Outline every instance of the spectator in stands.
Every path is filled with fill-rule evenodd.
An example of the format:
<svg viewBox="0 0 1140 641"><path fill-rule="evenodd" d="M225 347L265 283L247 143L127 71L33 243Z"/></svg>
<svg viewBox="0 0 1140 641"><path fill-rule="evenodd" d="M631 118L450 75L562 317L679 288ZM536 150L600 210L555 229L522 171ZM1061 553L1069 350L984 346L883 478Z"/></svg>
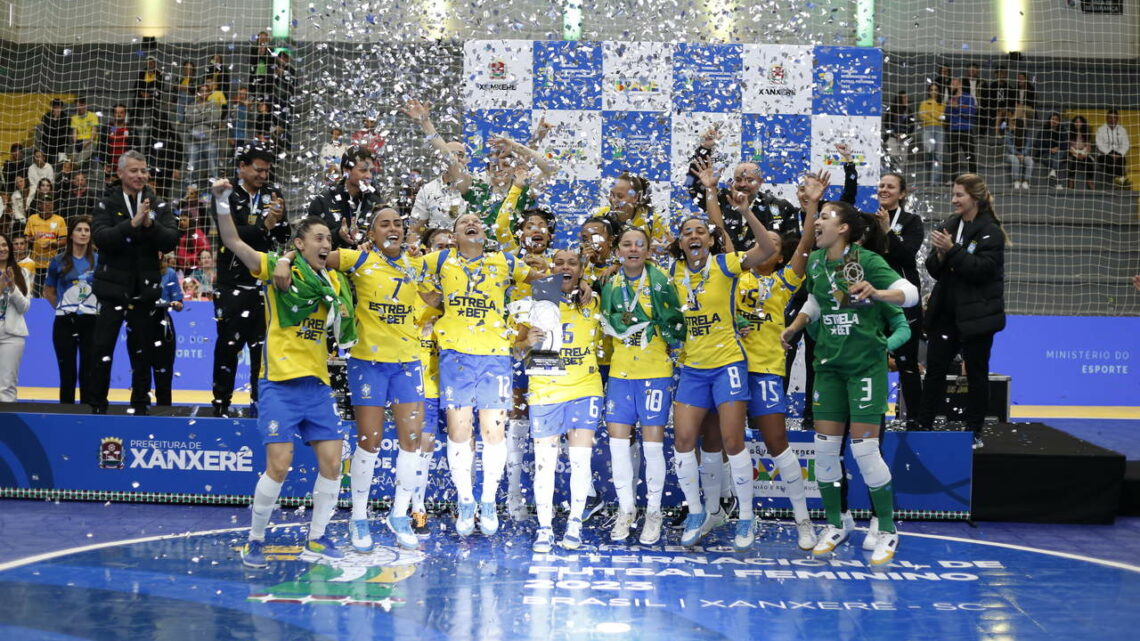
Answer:
<svg viewBox="0 0 1140 641"><path fill-rule="evenodd" d="M139 71L134 87L134 99L131 112L134 123L141 129L148 128L153 121L155 111L162 102L165 90L165 84L155 56L149 55L145 60L143 69ZM143 134L139 138L146 138Z"/></svg>
<svg viewBox="0 0 1140 641"><path fill-rule="evenodd" d="M97 147L97 138L100 126L100 120L98 115L88 110L86 98L81 97L76 100L75 106L76 111L71 117L71 131L73 138L74 148L73 159L82 167L93 155Z"/></svg>
<svg viewBox="0 0 1140 641"><path fill-rule="evenodd" d="M198 256L197 267L190 273L189 278L195 281L198 290L194 300L211 300L214 296L214 286L216 278L216 270L213 252L209 249L203 249Z"/></svg>
<svg viewBox="0 0 1140 641"><path fill-rule="evenodd" d="M968 386L966 426L976 433L983 425L989 401L989 361L994 335L1005 327L1004 298L1004 255L1006 236L992 207L993 197L982 178L974 174L964 174L955 179L951 200L954 214L930 234L931 250L926 261L926 268L935 281L925 315L928 341L926 370L919 421L922 426L930 428L944 404L947 386L947 374L956 355L960 353L965 364Z"/></svg>
<svg viewBox="0 0 1140 641"><path fill-rule="evenodd" d="M98 137L99 143L99 156L104 166L106 174L115 174L119 158L125 151L138 149L140 145L135 127L128 120L128 111L126 105L118 104L112 108L112 118L111 122L101 126Z"/></svg>
<svg viewBox="0 0 1140 641"><path fill-rule="evenodd" d="M56 201L62 200L66 191L70 190L73 182L75 170L75 165L65 153L58 165L54 182Z"/></svg>
<svg viewBox="0 0 1140 641"><path fill-rule="evenodd" d="M985 97L981 104L982 109L980 133L987 135L991 134L1000 136L1003 130L1003 126L1012 114L1013 104L1013 89L1008 80L1008 71L1003 67L999 66L995 71L995 79L988 84ZM974 174L974 169L968 171Z"/></svg>
<svg viewBox="0 0 1140 641"><path fill-rule="evenodd" d="M1037 100L1035 86L1029 81L1028 76L1025 72L1017 72L1016 83L1012 92L1012 99L1013 105L1011 115L1013 119L1021 119L1027 123L1032 122L1036 112Z"/></svg>
<svg viewBox="0 0 1140 641"><path fill-rule="evenodd" d="M296 90L296 74L291 62L291 56L286 50L280 50L277 55L273 69L272 84L272 109L275 120L275 125L279 130L276 135L275 147L280 151L287 151L290 147L290 125L293 113L292 109L293 97Z"/></svg>
<svg viewBox="0 0 1140 641"><path fill-rule="evenodd" d="M28 167L27 172L29 183L35 185L39 186L41 182L46 179L50 183L55 184L55 168L48 162L44 151L38 149L33 152L33 164Z"/></svg>
<svg viewBox="0 0 1140 641"><path fill-rule="evenodd" d="M252 46L249 58L249 76L248 85L252 94L260 101L268 98L271 91L271 79L275 57L270 47L270 34L264 30L257 34L256 40Z"/></svg>
<svg viewBox="0 0 1140 641"><path fill-rule="evenodd" d="M230 67L224 63L224 59L222 54L215 54L210 57L208 64L204 67L204 74L205 78L212 82L217 89L228 95L231 90L231 78Z"/></svg>
<svg viewBox="0 0 1140 641"><path fill-rule="evenodd" d="M152 143L146 150L155 190L162 201L169 201L178 197L186 165L186 156L183 135L170 112L165 110L157 113L152 133Z"/></svg>
<svg viewBox="0 0 1140 641"><path fill-rule="evenodd" d="M194 101L199 83L197 77L197 70L196 65L191 61L187 60L182 62L179 78L175 87L177 119L180 123L184 117L186 107Z"/></svg>
<svg viewBox="0 0 1140 641"><path fill-rule="evenodd" d="M219 88L213 80L207 79L202 82L208 89L208 100L218 105L224 115L225 115L228 101L225 92L220 88Z"/></svg>
<svg viewBox="0 0 1140 641"><path fill-rule="evenodd" d="M1075 115L1070 121L1069 126L1066 165L1068 188L1073 190L1077 174L1084 173L1087 189L1094 189L1093 177L1095 170L1095 166L1092 156L1093 149L1091 137L1087 120L1082 115Z"/></svg>
<svg viewBox="0 0 1140 641"><path fill-rule="evenodd" d="M34 284L32 290L34 296L40 296L51 260L67 241L67 225L65 220L54 212L53 194L49 193L36 193L32 200L24 233L30 244L30 256L34 262Z"/></svg>
<svg viewBox="0 0 1140 641"><path fill-rule="evenodd" d="M385 139L376 131L376 127L377 121L374 114L368 113L363 118L363 123L362 127L351 135L351 144L354 146L368 149L375 156L386 143Z"/></svg>
<svg viewBox="0 0 1140 641"><path fill-rule="evenodd" d="M219 251L214 303L217 332L214 353L212 406L215 416L229 416L239 355L244 347L248 346L250 359L251 398L257 402L257 382L265 333L265 314L260 285L234 253L223 247ZM238 232L244 242L259 251L268 252L287 242L291 234L282 193L278 187L267 182L275 157L272 148L251 144L242 148L237 157L237 183L228 197L228 204ZM216 208L213 219L216 225Z"/></svg>
<svg viewBox="0 0 1140 641"><path fill-rule="evenodd" d="M37 130L37 148L44 151L49 162L56 162L60 160L61 155L69 151L69 144L71 140L71 131L70 116L65 114L63 101L57 98L52 100L50 110L44 114Z"/></svg>
<svg viewBox="0 0 1140 641"><path fill-rule="evenodd" d="M12 214L14 220L21 223L26 222L27 214L33 194L29 184L27 176L23 174L19 174L15 177L13 189L10 199L10 203Z"/></svg>
<svg viewBox="0 0 1140 641"><path fill-rule="evenodd" d="M202 215L201 202L198 186L192 184L187 186L185 195L181 200L179 210L176 212L180 234L178 246L175 253L176 259L175 267L180 271L187 273L197 267L198 257L202 251L210 249L211 245L205 227L205 219Z"/></svg>
<svg viewBox="0 0 1140 641"><path fill-rule="evenodd" d="M899 91L884 114L884 125L882 133L883 141L888 157L894 166L901 167L905 161L914 131L915 118L911 111L908 94L904 91Z"/></svg>
<svg viewBox="0 0 1140 641"><path fill-rule="evenodd" d="M22 143L17 142L11 144L10 151L8 159L4 162L2 170L3 176L3 191L8 192L15 189L15 178L21 175L26 177L27 163L24 153L24 147Z"/></svg>
<svg viewBox="0 0 1140 641"><path fill-rule="evenodd" d="M151 362L153 373L156 406L164 406L168 407L172 405L172 382L174 374L177 340L174 322L169 311L181 311L184 305L181 278L173 266L176 260L174 254L167 254L163 259L163 266L161 292L153 319L154 324L152 332L155 341Z"/></svg>
<svg viewBox="0 0 1140 641"><path fill-rule="evenodd" d="M71 182L71 188L63 194L61 200L60 213L70 225L80 216L88 216L92 214L97 201L95 193L88 185L86 172L75 172Z"/></svg>
<svg viewBox="0 0 1140 641"><path fill-rule="evenodd" d="M963 93L972 96L976 102L980 100L985 92L984 83L980 75L980 66L976 63L970 63L967 68L966 75L963 79ZM950 84L944 84L942 88L948 88Z"/></svg>
<svg viewBox="0 0 1140 641"><path fill-rule="evenodd" d="M253 137L260 139L261 142L271 144L276 135L276 126L269 102L261 101L256 104L255 111L253 115L253 127L252 131Z"/></svg>
<svg viewBox="0 0 1140 641"><path fill-rule="evenodd" d="M1055 189L1059 190L1063 188L1059 175L1067 153L1067 141L1062 125L1061 114L1053 111L1037 136L1034 152L1037 158L1044 163L1048 169L1048 179L1053 182Z"/></svg>
<svg viewBox="0 0 1140 641"><path fill-rule="evenodd" d="M28 331L24 316L31 304L30 274L17 264L9 237L0 234L0 403L9 403L17 401L17 390L18 374Z"/></svg>
<svg viewBox="0 0 1140 641"><path fill-rule="evenodd" d="M948 168L951 179L956 179L960 173L976 173L975 135L974 119L977 113L977 106L973 97L962 92L962 82L956 78L951 81L949 98L946 104L945 111L948 139Z"/></svg>
<svg viewBox="0 0 1140 641"><path fill-rule="evenodd" d="M1006 161L1010 168L1010 174L1013 190L1023 189L1028 191L1030 187L1029 179L1032 174L1034 163L1031 146L1032 139L1027 130L1023 120L1016 118L1011 118L1008 122L1005 138Z"/></svg>
<svg viewBox="0 0 1140 641"><path fill-rule="evenodd" d="M150 351L154 344L153 330L156 303L161 294L161 275L160 255L174 249L178 239L177 225L168 207L147 184L148 179L146 158L138 151L128 150L120 156L117 169L119 188L109 190L97 207L93 223L93 239L100 252L99 264L94 275L93 290L100 304L96 324L90 400L93 413L106 413L113 353L122 323L127 322L127 347L132 370L131 405L136 415L148 413L151 368Z"/></svg>
<svg viewBox="0 0 1140 641"><path fill-rule="evenodd" d="M23 228L23 223L17 223L12 213L11 206L11 195L4 192L0 192L0 234L11 237L14 231L21 232Z"/></svg>
<svg viewBox="0 0 1140 641"><path fill-rule="evenodd" d="M382 202L371 182L374 163L373 154L368 148L352 146L346 151L341 162L341 171L343 178L334 185L322 191L309 205L308 215L323 218L333 235L333 248L355 248L364 237L363 230L368 229L372 213Z"/></svg>
<svg viewBox="0 0 1140 641"><path fill-rule="evenodd" d="M207 82L199 86L195 102L187 107L185 121L188 132L187 155L188 159L186 179L188 183L200 184L208 177L217 176L216 153L214 147L218 126L221 121L221 109L218 104L210 100L210 88ZM203 176L203 169L207 172Z"/></svg>
<svg viewBox="0 0 1140 641"><path fill-rule="evenodd" d="M230 151L246 144L251 136L250 132L253 114L253 107L250 100L248 88L242 86L237 89L230 103L229 118L229 147Z"/></svg>
<svg viewBox="0 0 1140 641"><path fill-rule="evenodd" d="M57 361L60 383L59 398L60 404L74 404L76 383L80 384L80 403L89 403L88 393L92 359L97 300L92 291L92 281L98 258L92 242L91 215L85 215L74 218L70 225L70 231L65 249L51 260L45 284L44 297L55 309L52 338Z"/></svg>
<svg viewBox="0 0 1140 641"><path fill-rule="evenodd" d="M951 68L947 65L943 64L938 64L936 68L936 74L932 80L934 84L937 84L944 89L949 87L953 77Z"/></svg>
<svg viewBox="0 0 1140 641"><path fill-rule="evenodd" d="M319 157L322 169L328 175L331 180L328 182L335 182L338 172L340 161L348 147L345 144L342 139L343 135L343 130L339 127L333 127L330 133L330 139L322 146Z"/></svg>
<svg viewBox="0 0 1140 641"><path fill-rule="evenodd" d="M471 181L466 169L468 157L463 143L458 141L445 142L447 167L440 175L425 184L418 192L413 202L410 225L411 231L418 235L431 228L452 229L457 218L466 213L467 205L462 193L469 185Z"/></svg>
<svg viewBox="0 0 1140 641"><path fill-rule="evenodd" d="M1115 108L1109 108L1106 113L1105 123L1098 128L1096 134L1096 146L1101 158L1103 170L1106 180L1111 180L1117 187L1130 187L1130 182L1126 175L1126 155L1130 147L1130 142L1127 130L1119 124L1119 114Z"/></svg>
<svg viewBox="0 0 1140 641"><path fill-rule="evenodd" d="M28 240L21 230L10 237L12 243L15 262L29 274L28 282L31 283L31 276L34 272L34 260L31 258L28 246Z"/></svg>

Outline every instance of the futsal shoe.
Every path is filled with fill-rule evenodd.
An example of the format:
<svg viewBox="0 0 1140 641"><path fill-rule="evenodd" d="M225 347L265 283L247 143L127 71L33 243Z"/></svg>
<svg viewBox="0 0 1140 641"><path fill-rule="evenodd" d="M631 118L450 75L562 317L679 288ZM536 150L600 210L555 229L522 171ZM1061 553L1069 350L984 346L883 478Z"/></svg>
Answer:
<svg viewBox="0 0 1140 641"><path fill-rule="evenodd" d="M267 567L267 561L263 551L264 541L249 540L243 547L241 551L241 559L244 566L256 569L263 569Z"/></svg>
<svg viewBox="0 0 1140 641"><path fill-rule="evenodd" d="M579 519L570 519L567 524L567 528L560 543L561 547L568 550L575 550L581 547L582 540L581 535L582 521Z"/></svg>
<svg viewBox="0 0 1140 641"><path fill-rule="evenodd" d="M623 512L619 511L610 534L611 541L624 541L629 537L631 528L634 522L635 516L635 512Z"/></svg>
<svg viewBox="0 0 1140 641"><path fill-rule="evenodd" d="M837 528L829 523L820 534L816 544L812 550L813 556L824 556L831 553L841 544L849 538L850 530L846 528Z"/></svg>
<svg viewBox="0 0 1140 641"><path fill-rule="evenodd" d="M604 509L605 504L600 496L589 496L581 517L581 522L584 523L588 521Z"/></svg>
<svg viewBox="0 0 1140 641"><path fill-rule="evenodd" d="M374 550L374 543L372 539L369 523L367 519L356 519L351 522L350 530L351 534L351 544L356 551L364 553Z"/></svg>
<svg viewBox="0 0 1140 641"><path fill-rule="evenodd" d="M805 519L796 523L797 536L797 545L801 550L806 551L813 550L817 542L817 535L813 524L809 519Z"/></svg>
<svg viewBox="0 0 1140 641"><path fill-rule="evenodd" d="M541 527L537 529L535 539L532 545L532 551L539 553L548 553L552 551L554 538L551 527Z"/></svg>
<svg viewBox="0 0 1140 641"><path fill-rule="evenodd" d="M702 538L706 531L704 527L705 523L708 519L708 515L704 512L696 514L691 513L687 516L681 538L681 545L686 546L690 546L694 545Z"/></svg>
<svg viewBox="0 0 1140 641"><path fill-rule="evenodd" d="M689 513L687 504L682 504L676 516L670 521L669 526L671 529L682 528L686 523Z"/></svg>
<svg viewBox="0 0 1140 641"><path fill-rule="evenodd" d="M430 538L430 531L428 527L428 516L426 512L413 512L411 514L412 524L412 528L418 537L423 538Z"/></svg>
<svg viewBox="0 0 1140 641"><path fill-rule="evenodd" d="M720 502L721 510L727 519L737 518L739 514L738 510L739 506L739 502L736 496L731 496L729 497L721 497Z"/></svg>
<svg viewBox="0 0 1140 641"><path fill-rule="evenodd" d="M871 565L875 566L887 564L892 561L898 546L899 540L899 536L897 532L892 533L880 532L877 543L870 561Z"/></svg>
<svg viewBox="0 0 1140 641"><path fill-rule="evenodd" d="M712 531L726 524L728 519L727 514L724 509L718 509L715 513L709 514L705 520L701 530L701 537L703 537Z"/></svg>
<svg viewBox="0 0 1140 641"><path fill-rule="evenodd" d="M734 541L734 547L736 551L747 551L752 545L755 539L755 519L741 519L737 519Z"/></svg>
<svg viewBox="0 0 1140 641"><path fill-rule="evenodd" d="M469 502L460 502L458 506L458 512L455 523L456 533L465 537L471 535L475 530L476 504L473 500Z"/></svg>
<svg viewBox="0 0 1140 641"><path fill-rule="evenodd" d="M488 536L493 535L499 530L499 522L495 502L483 502L480 507L479 516L479 525L481 533Z"/></svg>
<svg viewBox="0 0 1140 641"><path fill-rule="evenodd" d="M862 544L862 549L866 551L874 551L877 547L881 532L879 530L877 517L872 516L869 522L867 532Z"/></svg>
<svg viewBox="0 0 1140 641"><path fill-rule="evenodd" d="M419 539L412 530L410 518L405 516L395 516L391 514L384 520L388 528L395 536L399 546L405 549L417 549L419 544Z"/></svg>
<svg viewBox="0 0 1140 641"><path fill-rule="evenodd" d="M337 560L345 558L343 552L337 549L335 545L327 535L318 538L308 540L304 549L300 556L305 560Z"/></svg>
<svg viewBox="0 0 1140 641"><path fill-rule="evenodd" d="M651 545L655 544L660 540L663 521L663 515L661 511L646 511L642 531L638 541L643 545Z"/></svg>

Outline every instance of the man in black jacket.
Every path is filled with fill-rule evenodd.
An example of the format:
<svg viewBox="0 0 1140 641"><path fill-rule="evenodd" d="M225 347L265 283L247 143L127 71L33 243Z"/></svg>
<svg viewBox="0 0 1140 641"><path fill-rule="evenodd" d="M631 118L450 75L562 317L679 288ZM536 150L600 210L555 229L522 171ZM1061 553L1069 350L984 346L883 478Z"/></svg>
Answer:
<svg viewBox="0 0 1140 641"><path fill-rule="evenodd" d="M265 315L260 284L253 277L235 254L223 246L218 251L214 302L217 328L217 338L214 349L213 388L213 412L215 416L229 416L239 355L244 345L248 346L250 359L251 398L256 404L262 347L265 337ZM228 198L235 225L242 240L257 251L268 252L289 241L290 232L282 192L267 181L275 156L268 148L252 144L240 150L237 159L238 183ZM211 200L211 213L216 223L217 209Z"/></svg>
<svg viewBox="0 0 1140 641"><path fill-rule="evenodd" d="M382 203L371 182L374 163L373 153L366 147L354 146L345 151L341 161L342 179L315 197L309 206L308 215L323 218L334 235L334 248L356 248L363 237L374 208Z"/></svg>
<svg viewBox="0 0 1140 641"><path fill-rule="evenodd" d="M136 151L128 151L119 156L117 168L120 186L107 192L96 208L93 223L93 242L99 247L100 257L93 279L93 291L100 305L95 324L93 352L95 357L90 390L92 413L106 414L113 354L120 328L125 319L127 326L127 346L132 368L131 405L136 415L148 413L154 316L161 291L161 255L175 249L179 235L173 214L147 185L148 178L146 158Z"/></svg>

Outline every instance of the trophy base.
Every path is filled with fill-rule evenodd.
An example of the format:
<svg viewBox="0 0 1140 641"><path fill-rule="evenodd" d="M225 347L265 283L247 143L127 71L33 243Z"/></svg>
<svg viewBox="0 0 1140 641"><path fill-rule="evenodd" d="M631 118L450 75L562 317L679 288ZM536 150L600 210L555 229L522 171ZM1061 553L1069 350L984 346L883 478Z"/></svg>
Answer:
<svg viewBox="0 0 1140 641"><path fill-rule="evenodd" d="M560 356L557 352L532 352L527 358L525 362L525 371L527 375L548 376L565 376L566 372Z"/></svg>

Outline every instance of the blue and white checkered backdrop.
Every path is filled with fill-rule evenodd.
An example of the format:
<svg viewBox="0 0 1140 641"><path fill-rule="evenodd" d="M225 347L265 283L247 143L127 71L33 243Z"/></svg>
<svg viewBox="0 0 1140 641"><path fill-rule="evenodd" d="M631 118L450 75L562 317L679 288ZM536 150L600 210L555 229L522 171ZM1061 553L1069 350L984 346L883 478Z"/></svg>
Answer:
<svg viewBox="0 0 1140 641"><path fill-rule="evenodd" d="M725 181L738 161L756 162L763 172L766 189L795 203L794 182L803 172L840 165L835 143L850 144L860 169L858 206L865 211L875 211L874 186L878 180L882 99L882 53L879 49L817 46L675 44L643 42L570 42L482 40L465 43L463 96L466 113L464 133L473 171L484 169L488 138L501 134L523 142L528 139L533 126L543 118L554 127L541 144L541 151L559 165L559 172L538 199L560 217L556 245L565 246L574 238L578 224L604 201L611 180L626 170L651 180L654 206L674 220L695 209L684 186L689 159L704 129L716 123L723 134L714 160ZM842 185L834 183L828 197L836 198ZM832 180L841 183L842 171L835 171Z"/></svg>

